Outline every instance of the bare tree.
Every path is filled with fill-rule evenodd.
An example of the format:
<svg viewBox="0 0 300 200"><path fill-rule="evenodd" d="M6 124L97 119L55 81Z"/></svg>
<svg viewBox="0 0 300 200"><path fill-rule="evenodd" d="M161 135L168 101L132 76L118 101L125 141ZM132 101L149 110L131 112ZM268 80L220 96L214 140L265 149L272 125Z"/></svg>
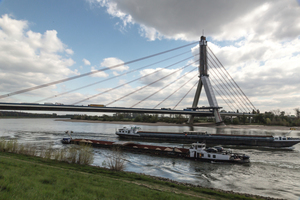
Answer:
<svg viewBox="0 0 300 200"><path fill-rule="evenodd" d="M112 154L109 156L108 161L108 167L113 170L118 171L123 171L125 167L125 160L123 155L120 149L119 148L115 148L112 150Z"/></svg>
<svg viewBox="0 0 300 200"><path fill-rule="evenodd" d="M271 111L275 116L279 116L280 114L280 109L275 110Z"/></svg>

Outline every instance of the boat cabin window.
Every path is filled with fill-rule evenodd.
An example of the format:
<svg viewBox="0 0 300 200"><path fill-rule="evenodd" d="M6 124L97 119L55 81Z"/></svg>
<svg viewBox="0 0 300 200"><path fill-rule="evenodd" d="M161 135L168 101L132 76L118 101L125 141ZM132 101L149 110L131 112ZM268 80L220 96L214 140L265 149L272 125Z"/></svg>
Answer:
<svg viewBox="0 0 300 200"><path fill-rule="evenodd" d="M216 155L213 155L213 158L216 158Z"/></svg>
<svg viewBox="0 0 300 200"><path fill-rule="evenodd" d="M211 156L209 153L208 155L209 159Z"/></svg>

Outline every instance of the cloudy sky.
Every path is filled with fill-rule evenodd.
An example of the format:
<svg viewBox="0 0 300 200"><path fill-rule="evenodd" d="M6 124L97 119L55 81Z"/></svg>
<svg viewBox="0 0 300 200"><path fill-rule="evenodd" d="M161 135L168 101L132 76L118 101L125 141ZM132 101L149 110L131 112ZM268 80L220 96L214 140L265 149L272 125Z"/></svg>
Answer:
<svg viewBox="0 0 300 200"><path fill-rule="evenodd" d="M254 106L262 112L280 109L288 114L294 114L294 109L300 107L300 0L245 1L231 0L226 1L220 0L209 1L199 0L180 1L180 0L65 0L58 1L48 0L41 1L24 0L0 0L0 95L103 69L109 69L80 78L22 94L0 99L1 102L60 102L66 104L71 104L87 99L81 103L86 105L91 103L106 104L118 107L130 107L140 102L136 107L153 108L170 95L174 94L157 108L165 107L181 109L191 106L195 90L194 84L197 80L197 65L192 63L197 60L198 47L197 43L172 52L137 62L126 64L127 62L198 41L202 33L207 37L208 45L235 81L247 96ZM199 106L208 106L205 93L200 96ZM228 111L232 109L217 95L219 105ZM132 93L132 95L122 98L122 96ZM141 101L148 96L152 96L145 101ZM178 104L185 95L187 96ZM117 98L121 101L114 102ZM187 93L192 88L191 92Z"/></svg>

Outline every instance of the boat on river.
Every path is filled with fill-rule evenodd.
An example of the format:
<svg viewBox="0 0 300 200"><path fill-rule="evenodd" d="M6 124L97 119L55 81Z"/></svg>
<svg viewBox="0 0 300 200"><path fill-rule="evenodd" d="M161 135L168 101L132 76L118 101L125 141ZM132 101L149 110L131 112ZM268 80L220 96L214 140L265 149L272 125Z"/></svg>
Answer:
<svg viewBox="0 0 300 200"><path fill-rule="evenodd" d="M195 131L188 131L180 133L172 132L161 132L141 131L139 127L132 127L130 128L124 127L117 130L116 133L120 138L132 139L145 140L155 140L160 141L164 140L169 142L173 141L174 142L186 142L190 143L199 142L203 142L209 145L230 145L251 146L276 147L290 147L300 142L300 138L295 138L283 136L261 135L240 135L218 134L208 134L207 132Z"/></svg>
<svg viewBox="0 0 300 200"><path fill-rule="evenodd" d="M250 157L244 154L234 153L230 150L224 150L223 147L218 146L209 148L206 147L206 144L202 143L193 143L190 148L183 148L175 147L161 146L142 144L136 143L129 141L119 141L115 142L111 141L93 140L85 139L79 139L63 138L61 142L65 144L76 144L80 145L81 144L90 145L94 147L109 148L117 148L123 150L135 152L140 153L146 153L155 155L159 155L171 157L179 157L191 159L198 161L220 162L241 163L250 163Z"/></svg>

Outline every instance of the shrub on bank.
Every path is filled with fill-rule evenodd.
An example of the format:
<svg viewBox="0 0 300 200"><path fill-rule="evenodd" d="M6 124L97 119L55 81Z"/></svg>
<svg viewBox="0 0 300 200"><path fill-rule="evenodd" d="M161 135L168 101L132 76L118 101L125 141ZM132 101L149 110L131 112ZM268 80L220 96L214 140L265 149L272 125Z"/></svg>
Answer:
<svg viewBox="0 0 300 200"><path fill-rule="evenodd" d="M72 163L76 163L84 165L88 165L93 163L94 158L94 154L93 154L91 145L87 145L73 146L67 149L54 149L51 147L47 147L42 150L38 150L37 147L29 144L20 144L15 140L6 140L2 139L1 141L0 139L0 151L3 152L9 152L13 153L33 156L37 156L41 157L45 159L50 159L67 162Z"/></svg>
<svg viewBox="0 0 300 200"><path fill-rule="evenodd" d="M112 154L109 156L108 161L108 165L109 169L116 171L123 171L125 167L125 158L124 160L123 155L121 151L119 150L121 149L115 148L117 149L113 149Z"/></svg>
<svg viewBox="0 0 300 200"><path fill-rule="evenodd" d="M93 163L94 158L93 154L94 155L92 151L92 147L89 145L81 144L79 150L77 151L78 153L77 163L80 164L85 165L89 165Z"/></svg>

